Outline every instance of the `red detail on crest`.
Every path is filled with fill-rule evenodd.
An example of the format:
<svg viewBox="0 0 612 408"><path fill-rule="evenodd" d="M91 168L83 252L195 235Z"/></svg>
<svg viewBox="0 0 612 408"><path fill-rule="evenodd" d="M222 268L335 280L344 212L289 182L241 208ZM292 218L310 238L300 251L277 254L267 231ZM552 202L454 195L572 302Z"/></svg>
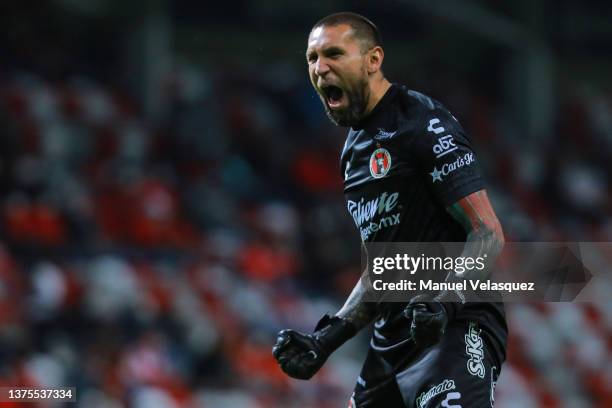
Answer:
<svg viewBox="0 0 612 408"><path fill-rule="evenodd" d="M379 178L384 176L388 171L391 165L391 157L388 151L383 148L381 148L374 151L370 159L370 169L371 175L375 178Z"/></svg>

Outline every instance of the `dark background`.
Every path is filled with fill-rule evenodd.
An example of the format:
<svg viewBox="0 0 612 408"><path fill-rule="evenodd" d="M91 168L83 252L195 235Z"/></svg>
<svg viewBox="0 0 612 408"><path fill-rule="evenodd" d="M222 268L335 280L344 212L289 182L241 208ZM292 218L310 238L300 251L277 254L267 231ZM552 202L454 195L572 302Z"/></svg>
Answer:
<svg viewBox="0 0 612 408"><path fill-rule="evenodd" d="M322 313L336 311L359 276L359 236L344 207L338 157L346 131L330 125L308 80L304 53L309 29L321 17L343 9L363 13L378 25L384 38L386 77L441 100L470 132L489 184L489 193L509 241L611 241L612 233L610 180L612 152L612 5L602 1L402 1L250 2L55 0L2 4L0 12L0 385L76 386L82 407L345 407L365 353L367 336L354 340L339 351L310 383L288 380L276 366L269 351L279 328L292 327L310 331ZM509 304L510 348L496 392L496 407L606 407L612 405L612 283L601 287L602 301L596 304Z"/></svg>

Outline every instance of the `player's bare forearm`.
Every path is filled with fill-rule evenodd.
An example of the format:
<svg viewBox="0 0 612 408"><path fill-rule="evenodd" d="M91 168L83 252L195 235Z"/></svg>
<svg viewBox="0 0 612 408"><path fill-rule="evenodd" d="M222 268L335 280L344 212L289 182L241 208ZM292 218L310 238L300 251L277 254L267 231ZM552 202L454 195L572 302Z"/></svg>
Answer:
<svg viewBox="0 0 612 408"><path fill-rule="evenodd" d="M503 247L504 243L502 228L491 206L484 188L461 199L446 209L464 227L467 233L466 242L460 256L464 258L482 258L486 259L484 270L470 269L459 275L452 270L446 277L446 282L456 282L466 279L481 279L488 276L490 269ZM404 311L405 316L412 319L411 328L411 335L417 344L435 344L444 333L447 325L451 321L459 314L467 300L465 293L459 290L443 290L436 294L432 303L429 299L414 297Z"/></svg>
<svg viewBox="0 0 612 408"><path fill-rule="evenodd" d="M488 267L481 272L479 277L483 277L487 275L489 270L502 250L505 242L501 225L491 205L487 195L486 190L481 190L465 197L446 209L456 220L462 224L468 233L465 246L461 255L463 257L485 257L487 260L486 264ZM469 278L473 276L465 276Z"/></svg>
<svg viewBox="0 0 612 408"><path fill-rule="evenodd" d="M343 306L335 316L345 319L353 324L358 331L371 322L376 317L377 312L375 303L367 302L364 301L366 290L367 289L360 278Z"/></svg>
<svg viewBox="0 0 612 408"><path fill-rule="evenodd" d="M321 368L327 359L334 351L351 338L361 329L374 318L376 314L374 304L364 302L365 288L360 279L349 296L345 304L337 314L333 317L326 315L320 320L312 334L303 333L288 329L280 331L272 351L282 370L290 376L297 379L309 379Z"/></svg>

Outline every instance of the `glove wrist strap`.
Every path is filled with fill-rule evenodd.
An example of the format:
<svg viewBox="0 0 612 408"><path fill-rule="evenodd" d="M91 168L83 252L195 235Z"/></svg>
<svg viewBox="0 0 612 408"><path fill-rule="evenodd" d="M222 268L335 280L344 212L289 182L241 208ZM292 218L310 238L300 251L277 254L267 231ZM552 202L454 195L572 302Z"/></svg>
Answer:
<svg viewBox="0 0 612 408"><path fill-rule="evenodd" d="M330 354L351 338L357 333L357 329L353 324L346 320L336 316L331 317L326 314L320 320L315 328L315 331L313 335L319 342L324 350L325 351Z"/></svg>
<svg viewBox="0 0 612 408"><path fill-rule="evenodd" d="M436 298L437 301L441 303L447 314L449 321L452 321L454 318L461 310L465 304L465 296L461 292L457 291L442 291Z"/></svg>

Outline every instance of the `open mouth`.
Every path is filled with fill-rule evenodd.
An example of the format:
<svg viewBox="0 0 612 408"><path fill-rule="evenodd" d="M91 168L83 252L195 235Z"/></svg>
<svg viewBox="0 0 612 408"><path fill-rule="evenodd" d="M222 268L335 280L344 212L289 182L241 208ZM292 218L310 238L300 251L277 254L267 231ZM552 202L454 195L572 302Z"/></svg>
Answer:
<svg viewBox="0 0 612 408"><path fill-rule="evenodd" d="M343 102L344 98L344 93L342 89L336 86L330 85L331 86L326 86L322 88L322 92L329 107L333 109L333 108L337 108L341 106Z"/></svg>

